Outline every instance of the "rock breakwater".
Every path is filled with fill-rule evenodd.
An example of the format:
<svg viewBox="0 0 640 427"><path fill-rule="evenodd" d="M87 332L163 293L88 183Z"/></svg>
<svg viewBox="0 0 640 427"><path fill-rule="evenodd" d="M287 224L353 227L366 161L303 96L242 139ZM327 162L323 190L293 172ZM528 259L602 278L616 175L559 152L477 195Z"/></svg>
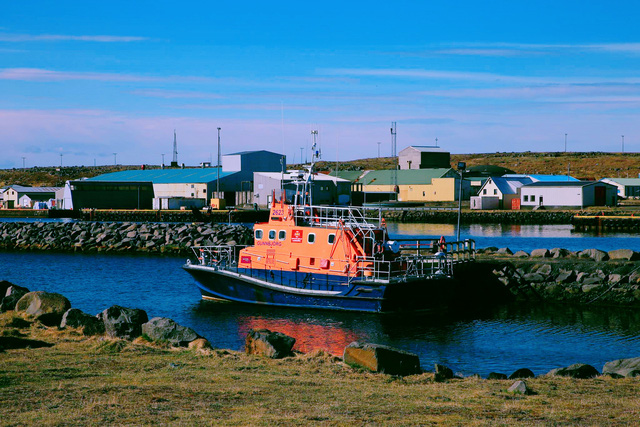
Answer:
<svg viewBox="0 0 640 427"><path fill-rule="evenodd" d="M187 254L190 246L201 245L232 244L246 245L252 241L252 231L246 227L239 225L213 224L149 223L114 222L74 222L70 223L50 222L8 222L0 224L0 249L9 250L48 250L82 252L137 252L179 254Z"/></svg>
<svg viewBox="0 0 640 427"><path fill-rule="evenodd" d="M506 224L571 224L572 217L579 212L565 211L463 211L461 217L461 222L467 224L501 223ZM421 222L430 223L456 223L458 214L456 210L436 210L405 209L401 210L387 210L383 211L383 215L387 221L393 222L412 223L417 223Z"/></svg>
<svg viewBox="0 0 640 427"><path fill-rule="evenodd" d="M493 275L518 299L539 300L568 303L626 306L640 306L640 253L625 249L614 250L608 252L596 249L588 249L576 252L561 248L532 250L530 254L521 250L514 253L508 248L488 248L480 251L479 262L491 264Z"/></svg>

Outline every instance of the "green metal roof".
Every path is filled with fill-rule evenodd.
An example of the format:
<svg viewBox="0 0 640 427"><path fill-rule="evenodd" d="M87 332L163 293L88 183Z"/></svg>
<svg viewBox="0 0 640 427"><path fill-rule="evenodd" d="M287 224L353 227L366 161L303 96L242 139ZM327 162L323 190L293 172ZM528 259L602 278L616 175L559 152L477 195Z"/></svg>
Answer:
<svg viewBox="0 0 640 427"><path fill-rule="evenodd" d="M354 182L365 172L361 171L350 171L344 170L346 171L338 171L337 173L337 177L348 180L349 181ZM337 172L333 171L328 175L332 176L336 176L336 173Z"/></svg>
<svg viewBox="0 0 640 427"><path fill-rule="evenodd" d="M397 170L397 185L410 185L431 184L433 178L443 178L448 172L453 170L450 168L435 168L431 169L423 169ZM393 185L393 170L378 170L376 171L370 171L359 180L365 185Z"/></svg>
<svg viewBox="0 0 640 427"><path fill-rule="evenodd" d="M626 186L640 186L640 178L604 178L606 179L619 184Z"/></svg>
<svg viewBox="0 0 640 427"><path fill-rule="evenodd" d="M192 168L190 169L174 169L132 170L116 172L101 175L87 179L90 181L131 181L142 182L149 181L158 184L185 183L206 183L216 181L218 177L218 171L214 168ZM228 176L236 172L226 172L220 171L220 178Z"/></svg>

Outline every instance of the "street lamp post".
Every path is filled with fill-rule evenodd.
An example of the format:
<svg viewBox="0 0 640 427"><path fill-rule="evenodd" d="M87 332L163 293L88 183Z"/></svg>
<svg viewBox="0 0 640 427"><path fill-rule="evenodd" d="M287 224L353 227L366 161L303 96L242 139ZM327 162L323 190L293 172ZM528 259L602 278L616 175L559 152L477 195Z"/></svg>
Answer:
<svg viewBox="0 0 640 427"><path fill-rule="evenodd" d="M457 165L457 171L460 176L459 192L458 197L459 202L458 207L457 230L457 236L456 241L460 241L460 228L461 216L462 194L462 187L463 175L465 171L466 167L466 162L459 162Z"/></svg>
<svg viewBox="0 0 640 427"><path fill-rule="evenodd" d="M117 166L117 153L113 153L114 157L114 166Z"/></svg>

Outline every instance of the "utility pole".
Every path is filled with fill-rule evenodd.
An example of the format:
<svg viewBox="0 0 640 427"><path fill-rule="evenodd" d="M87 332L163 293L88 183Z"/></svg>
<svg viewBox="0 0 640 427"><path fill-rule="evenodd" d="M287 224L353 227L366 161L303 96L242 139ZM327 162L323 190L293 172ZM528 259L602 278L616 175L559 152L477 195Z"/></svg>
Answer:
<svg viewBox="0 0 640 427"><path fill-rule="evenodd" d="M380 148L381 142L377 142L378 147L377 156L379 159L380 157Z"/></svg>
<svg viewBox="0 0 640 427"><path fill-rule="evenodd" d="M60 153L60 166L62 169L62 161L63 155L64 154Z"/></svg>
<svg viewBox="0 0 640 427"><path fill-rule="evenodd" d="M301 152L300 157L300 163L303 164L304 164L303 161L303 153L304 147L300 147Z"/></svg>
<svg viewBox="0 0 640 427"><path fill-rule="evenodd" d="M395 200L398 201L398 195L399 191L397 177L398 161L396 151L396 122L392 122L390 130L391 134L392 155L393 163L392 181L393 187L393 191L395 195Z"/></svg>
<svg viewBox="0 0 640 427"><path fill-rule="evenodd" d="M22 158L23 164L23 169L26 169L26 162L25 164L26 157L23 156Z"/></svg>
<svg viewBox="0 0 640 427"><path fill-rule="evenodd" d="M564 143L565 143L564 151L566 154L567 150L567 133L565 133L565 139Z"/></svg>
<svg viewBox="0 0 640 427"><path fill-rule="evenodd" d="M219 179L220 179L221 157L221 136L220 138L221 127L217 127L218 134L218 138L217 167L217 178L216 182L217 184L216 191L217 193L216 198L220 198L219 194L220 192L220 184Z"/></svg>
<svg viewBox="0 0 640 427"><path fill-rule="evenodd" d="M117 164L117 153L114 152L113 154L114 156L114 166L118 165Z"/></svg>
<svg viewBox="0 0 640 427"><path fill-rule="evenodd" d="M624 153L624 135L621 135L622 139L622 153Z"/></svg>
<svg viewBox="0 0 640 427"><path fill-rule="evenodd" d="M161 154L162 158L162 162L161 165L164 165L164 158L165 154L163 153Z"/></svg>

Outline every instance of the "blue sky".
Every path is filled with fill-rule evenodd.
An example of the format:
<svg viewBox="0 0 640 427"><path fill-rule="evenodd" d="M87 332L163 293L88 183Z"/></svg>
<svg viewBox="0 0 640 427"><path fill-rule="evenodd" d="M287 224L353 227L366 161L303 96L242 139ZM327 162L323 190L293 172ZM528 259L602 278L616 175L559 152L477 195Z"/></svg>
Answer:
<svg viewBox="0 0 640 427"><path fill-rule="evenodd" d="M437 145L453 153L532 151L563 151L566 133L568 151L621 151L623 137L625 152L640 151L640 31L637 23L640 3L628 1L543 1L433 2L429 1L363 2L211 2L119 1L99 2L3 1L0 17L0 120L2 144L0 168L28 166L113 164L115 156L119 164L157 164L171 161L174 128L178 134L179 161L190 165L216 158L217 127L221 127L222 153L259 149L286 153L289 162L298 162L311 143L311 130L317 129L324 160L345 160L377 156L378 146L383 156L391 154L390 124L396 121L398 150L410 145Z"/></svg>

